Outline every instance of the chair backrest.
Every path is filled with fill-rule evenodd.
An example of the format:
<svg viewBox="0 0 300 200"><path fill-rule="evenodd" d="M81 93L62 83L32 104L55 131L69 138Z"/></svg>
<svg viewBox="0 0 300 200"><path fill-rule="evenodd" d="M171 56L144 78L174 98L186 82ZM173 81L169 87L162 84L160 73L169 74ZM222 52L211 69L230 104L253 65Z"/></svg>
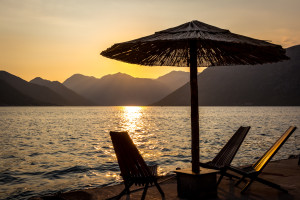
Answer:
<svg viewBox="0 0 300 200"><path fill-rule="evenodd" d="M221 168L227 166L231 163L238 150L245 138L250 129L250 126L245 127L241 126L234 134L226 144L211 162L210 164L216 166L214 167Z"/></svg>
<svg viewBox="0 0 300 200"><path fill-rule="evenodd" d="M125 181L132 178L141 179L149 177L153 177L147 165L133 142L127 132L110 132L110 134L113 145L117 158L121 172L122 177Z"/></svg>
<svg viewBox="0 0 300 200"><path fill-rule="evenodd" d="M294 126L290 126L285 132L270 148L257 162L252 165L252 168L258 172L263 170L264 168L272 158L286 141L290 136L296 129L296 127Z"/></svg>

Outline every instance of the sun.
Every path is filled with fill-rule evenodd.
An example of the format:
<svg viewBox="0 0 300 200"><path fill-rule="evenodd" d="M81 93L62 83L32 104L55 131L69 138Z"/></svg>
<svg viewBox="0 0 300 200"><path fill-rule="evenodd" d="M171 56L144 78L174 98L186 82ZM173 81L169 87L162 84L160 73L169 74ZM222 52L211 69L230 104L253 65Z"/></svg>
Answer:
<svg viewBox="0 0 300 200"><path fill-rule="evenodd" d="M138 115L142 114L140 112L142 109L142 107L138 106L125 106L123 107L125 112L129 115Z"/></svg>

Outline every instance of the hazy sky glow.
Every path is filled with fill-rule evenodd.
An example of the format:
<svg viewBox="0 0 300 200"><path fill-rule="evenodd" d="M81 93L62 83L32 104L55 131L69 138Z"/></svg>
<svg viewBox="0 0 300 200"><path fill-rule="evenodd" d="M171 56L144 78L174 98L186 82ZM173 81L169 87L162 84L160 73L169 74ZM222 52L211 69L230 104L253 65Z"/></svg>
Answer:
<svg viewBox="0 0 300 200"><path fill-rule="evenodd" d="M151 34L157 31L176 26L189 21L196 20L229 30L235 33L269 41L287 47L300 44L300 11L300 0L200 0L153 0L149 1L139 0L36 0L0 0L0 70L5 70L29 81L38 76L52 81L57 80L61 82L75 73L79 73L90 76L100 77L104 75L120 72L126 73L136 77L156 78L173 70L189 70L185 68L165 67L150 67L127 64L102 57L98 54L115 43L127 41Z"/></svg>

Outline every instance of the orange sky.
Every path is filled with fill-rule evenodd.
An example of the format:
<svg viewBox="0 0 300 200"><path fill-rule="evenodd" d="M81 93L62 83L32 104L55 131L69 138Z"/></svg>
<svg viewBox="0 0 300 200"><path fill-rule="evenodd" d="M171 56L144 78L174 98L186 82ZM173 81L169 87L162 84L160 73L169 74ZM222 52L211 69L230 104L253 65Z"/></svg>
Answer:
<svg viewBox="0 0 300 200"><path fill-rule="evenodd" d="M126 41L152 34L157 31L176 26L189 21L198 20L221 28L228 29L232 32L264 40L268 40L286 47L300 44L300 11L300 0L211 0L153 0L149 1L143 0L54 0L0 0L0 70L4 70L16 75L28 81L36 77L41 77L52 81L57 80L62 82L67 78L76 73L98 77L119 72L126 73L136 77L156 78L173 70L189 70L185 68L165 67L147 67L127 64L102 57L98 54L115 43Z"/></svg>

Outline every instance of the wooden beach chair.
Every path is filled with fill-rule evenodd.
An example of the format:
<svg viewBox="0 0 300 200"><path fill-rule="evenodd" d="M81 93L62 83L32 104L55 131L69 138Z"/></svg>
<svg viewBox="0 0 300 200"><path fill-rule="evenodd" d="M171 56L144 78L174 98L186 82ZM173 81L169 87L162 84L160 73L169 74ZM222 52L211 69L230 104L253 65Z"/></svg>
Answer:
<svg viewBox="0 0 300 200"><path fill-rule="evenodd" d="M227 176L231 178L234 177L239 179L240 178L231 174L227 173L227 166L229 166L240 147L251 127L249 126L245 127L241 126L234 134L221 150L215 157L213 160L206 163L201 163L200 161L200 166L207 168L215 169L220 170L221 175L217 183L217 185L219 184L224 176Z"/></svg>
<svg viewBox="0 0 300 200"><path fill-rule="evenodd" d="M162 197L164 200L164 193L161 188L157 182L157 178L156 177L157 173L156 166L152 167L148 166L147 165L133 142L127 132L110 132L110 134L114 149L116 154L120 169L122 177L124 181L125 188L117 197L117 199L121 198L125 193L130 194L130 188L133 184L141 186L144 186L144 190L141 199L143 200L146 195L148 187L153 184L156 186Z"/></svg>
<svg viewBox="0 0 300 200"><path fill-rule="evenodd" d="M264 153L262 157L261 156L257 162L256 162L251 166L243 168L238 168L231 166L230 165L229 169L237 173L242 175L242 177L236 184L236 186L240 184L241 182L247 178L250 179L246 184L240 193L244 193L250 186L254 181L257 181L264 184L282 191L287 192L288 191L280 187L280 185L271 182L266 180L259 177L258 176L270 161L272 158L286 141L290 136L296 129L296 127L292 126L290 126L280 138L271 146L269 150Z"/></svg>

